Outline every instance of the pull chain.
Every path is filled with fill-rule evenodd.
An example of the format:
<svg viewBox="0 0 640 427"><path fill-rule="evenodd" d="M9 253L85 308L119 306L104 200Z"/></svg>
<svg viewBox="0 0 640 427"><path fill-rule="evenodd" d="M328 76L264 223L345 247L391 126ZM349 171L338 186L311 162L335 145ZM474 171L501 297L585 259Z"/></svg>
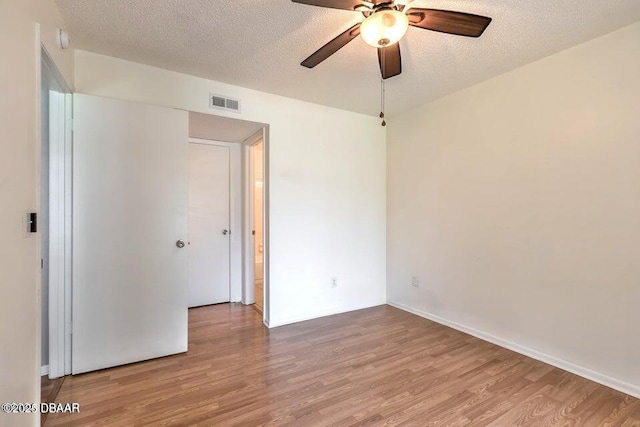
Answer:
<svg viewBox="0 0 640 427"><path fill-rule="evenodd" d="M385 106L385 84L384 79L381 79L381 111L379 116L382 120L381 124L383 127L386 126L385 113L384 114Z"/></svg>
<svg viewBox="0 0 640 427"><path fill-rule="evenodd" d="M384 113L385 109L385 86L384 75L381 79L381 111L379 116L382 120L381 124L383 127L386 126L385 115ZM386 46L382 48L382 59L381 57L382 70L385 70L386 48Z"/></svg>

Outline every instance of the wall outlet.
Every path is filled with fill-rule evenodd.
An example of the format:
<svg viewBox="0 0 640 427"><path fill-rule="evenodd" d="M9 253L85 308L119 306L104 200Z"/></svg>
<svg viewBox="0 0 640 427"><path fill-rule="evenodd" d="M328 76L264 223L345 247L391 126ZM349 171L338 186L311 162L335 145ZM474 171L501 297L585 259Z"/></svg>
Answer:
<svg viewBox="0 0 640 427"><path fill-rule="evenodd" d="M419 288L420 284L419 278L416 276L412 276L411 285L414 287Z"/></svg>
<svg viewBox="0 0 640 427"><path fill-rule="evenodd" d="M337 277L332 277L331 280L331 286L332 288L336 288L337 286Z"/></svg>

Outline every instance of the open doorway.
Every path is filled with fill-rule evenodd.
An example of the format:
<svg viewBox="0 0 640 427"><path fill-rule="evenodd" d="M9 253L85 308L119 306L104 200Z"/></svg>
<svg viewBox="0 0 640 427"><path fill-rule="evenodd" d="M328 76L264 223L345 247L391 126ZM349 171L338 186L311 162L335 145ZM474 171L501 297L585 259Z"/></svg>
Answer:
<svg viewBox="0 0 640 427"><path fill-rule="evenodd" d="M200 275L210 284L226 288L223 297L189 305L198 306L219 303L254 303L254 280L244 275L248 264L246 239L253 229L246 225L246 143L253 135L266 133L264 124L119 100L76 94L74 98L74 150L67 135L51 147L50 189L57 191L59 198L50 197L51 228L51 258L49 320L50 341L49 350L52 377L83 373L187 351L189 319L187 296L190 278L190 247L217 242L215 250L201 253ZM201 162L199 179L207 191L198 196L205 200L203 215L222 214L223 222L206 224L201 233L214 233L204 239L189 231L189 189L196 181L189 178L189 149L194 147L193 158ZM263 208L263 268L268 272L268 173L265 173ZM70 129L70 104L65 104L65 129ZM112 244L122 235L127 235L127 246ZM268 152L268 139L263 140L263 158ZM268 276L264 276L264 292L268 296ZM267 297L263 302L264 312L269 313ZM116 287L111 283L128 283L127 287ZM73 301L69 284L73 281ZM66 316L73 312L73 323ZM102 328L107 323L113 326L109 329Z"/></svg>
<svg viewBox="0 0 640 427"><path fill-rule="evenodd" d="M253 305L262 313L266 312L265 290L267 286L264 275L267 251L265 225L266 214L265 185L265 158L266 142L264 137L266 125L259 123L208 114L190 112L189 117L189 236L187 244L189 255L189 308L228 302L240 302L246 305Z"/></svg>
<svg viewBox="0 0 640 427"><path fill-rule="evenodd" d="M253 253L253 261L250 265L253 269L254 284L255 308L262 314L264 310L264 200L264 143L262 134L259 134L257 140L253 142L249 145L250 172L251 178L250 187L250 216L252 224L251 237L253 241L251 245Z"/></svg>

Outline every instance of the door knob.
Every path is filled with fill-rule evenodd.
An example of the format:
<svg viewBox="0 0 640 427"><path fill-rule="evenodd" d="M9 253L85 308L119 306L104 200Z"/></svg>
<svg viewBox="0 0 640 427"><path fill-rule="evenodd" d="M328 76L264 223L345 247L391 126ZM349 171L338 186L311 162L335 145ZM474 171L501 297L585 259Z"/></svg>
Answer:
<svg viewBox="0 0 640 427"><path fill-rule="evenodd" d="M223 236L224 235L230 234L230 230L224 229L222 232Z"/></svg>
<svg viewBox="0 0 640 427"><path fill-rule="evenodd" d="M184 248L185 244L186 243L182 240L178 240L176 243L176 246L179 248Z"/></svg>

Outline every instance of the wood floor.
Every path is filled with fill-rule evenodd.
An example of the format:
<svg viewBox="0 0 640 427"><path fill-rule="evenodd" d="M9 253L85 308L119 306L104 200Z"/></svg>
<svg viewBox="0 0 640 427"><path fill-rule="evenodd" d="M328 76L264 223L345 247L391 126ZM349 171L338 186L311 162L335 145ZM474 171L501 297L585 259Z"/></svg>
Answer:
<svg viewBox="0 0 640 427"><path fill-rule="evenodd" d="M254 288L255 304L256 308L258 309L260 313L262 313L263 307L263 280L261 279L256 279Z"/></svg>
<svg viewBox="0 0 640 427"><path fill-rule="evenodd" d="M378 307L267 330L262 325L261 316L253 309L236 303L191 309L189 316L189 351L185 354L66 378L57 397L57 402L80 402L81 414L51 414L45 426L121 425L125 426L192 425L213 426L240 425L351 426L355 425L470 426L640 426L640 400L389 306Z"/></svg>
<svg viewBox="0 0 640 427"><path fill-rule="evenodd" d="M58 393L63 383L65 378L63 377L55 379L49 379L46 375L41 377L41 403L54 403ZM43 426L45 422L48 415L47 413L41 413L41 423Z"/></svg>

